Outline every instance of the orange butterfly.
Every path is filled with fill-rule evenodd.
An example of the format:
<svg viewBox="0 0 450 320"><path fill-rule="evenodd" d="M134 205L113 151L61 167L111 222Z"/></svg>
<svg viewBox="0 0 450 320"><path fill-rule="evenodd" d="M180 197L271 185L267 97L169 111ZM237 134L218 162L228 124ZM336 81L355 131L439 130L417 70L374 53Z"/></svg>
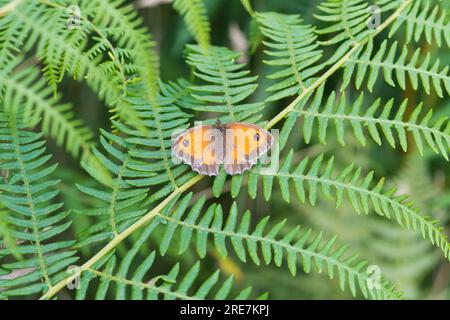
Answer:
<svg viewBox="0 0 450 320"><path fill-rule="evenodd" d="M193 170L201 174L212 176L218 175L220 166L223 164L225 172L232 175L241 173L251 168L263 154L264 154L272 147L273 141L273 136L266 130L256 125L247 123L237 122L223 124L218 120L215 125L200 125L184 131L173 140L172 147L173 155L191 166Z"/></svg>

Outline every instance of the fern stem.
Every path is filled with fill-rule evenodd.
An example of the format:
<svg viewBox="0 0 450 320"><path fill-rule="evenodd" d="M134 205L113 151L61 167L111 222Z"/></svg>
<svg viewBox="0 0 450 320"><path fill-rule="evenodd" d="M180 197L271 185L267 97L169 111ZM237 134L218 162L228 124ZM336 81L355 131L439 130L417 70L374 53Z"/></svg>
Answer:
<svg viewBox="0 0 450 320"><path fill-rule="evenodd" d="M14 10L17 5L19 5L22 0L14 0L0 8L0 17L1 17L9 13L9 12Z"/></svg>
<svg viewBox="0 0 450 320"><path fill-rule="evenodd" d="M39 261L39 265L40 271L49 290L53 287L52 286L45 262L44 254L40 238L40 232L38 222L38 216L32 194L30 183L28 179L28 175L26 171L26 167L23 159L24 155L20 149L20 145L18 132L17 128L16 117L14 113L10 112L8 114L11 131L13 135L14 151L16 154L20 170L20 174L26 192L27 204L31 212L31 217L36 250Z"/></svg>
<svg viewBox="0 0 450 320"><path fill-rule="evenodd" d="M301 248L283 241L257 235L224 230L217 228L205 227L189 223L158 213L157 215L161 218L169 222L192 229L194 229L203 232L214 234L220 234L230 238L239 238L247 240L252 240L261 243L266 243L271 246L276 247L280 247L284 249L288 252L295 252L301 254L301 256L307 256L314 257L320 261L327 261L330 265L335 266L340 270L344 270L348 272L348 274L356 274L357 278L367 282L368 276L366 272L355 272L355 270L333 256L322 254L313 250L309 250L309 247L305 248ZM384 291L388 293L392 293L389 287L384 287ZM392 298L396 298L395 293L392 297ZM387 283L383 283L384 286Z"/></svg>
<svg viewBox="0 0 450 320"><path fill-rule="evenodd" d="M131 234L152 219L175 197L188 189L205 177L201 175L194 177L181 186L176 189L165 199L143 217L119 234L113 239L95 255L90 259L75 273L59 282L44 294L40 299L48 299L52 297L61 290L64 286L80 276L82 272L87 270L94 264ZM292 102L276 116L266 124L265 128L271 128L281 120L307 95L318 87L339 69L342 65L346 63L352 54L361 46L368 42L369 38L357 44L342 58L334 65ZM405 0L405 2L387 19L381 24L374 35L378 34L394 21L400 14L413 0Z"/></svg>
<svg viewBox="0 0 450 320"><path fill-rule="evenodd" d="M369 41L370 37L367 37L361 41L354 44L354 46L349 50L345 56L344 56L329 69L312 84L307 88L293 101L284 109L279 113L270 121L265 125L266 130L271 128L280 121L290 112L297 106L300 101L307 96L316 89L323 83L347 62L353 54L355 52ZM405 0L395 12L390 16L377 28L376 32L373 33L372 38L378 34L391 24L412 2L412 0Z"/></svg>
<svg viewBox="0 0 450 320"><path fill-rule="evenodd" d="M170 295L180 299L187 300L197 300L198 298L185 295L174 292L163 288L148 284L148 283L139 282L119 277L103 272L99 271L90 268L85 271L90 272L94 274L103 278L111 280L116 282L135 287L139 287L143 289L147 289L155 291L162 293L166 295Z"/></svg>
<svg viewBox="0 0 450 320"><path fill-rule="evenodd" d="M399 127L409 129L416 129L425 132L429 133L436 136L450 141L450 135L435 128L422 125L406 121L395 120L364 116L348 114L342 115L342 114L323 112L317 112L306 110L293 110L293 112L297 113L301 116L307 116L317 118L334 119L345 120L350 122L355 121L363 123L372 123L381 125L386 125L393 128Z"/></svg>
<svg viewBox="0 0 450 320"><path fill-rule="evenodd" d="M201 180L205 176L199 175L194 177L175 190L166 198L135 223L120 233L114 238L94 256L81 266L79 270L68 277L60 281L44 294L40 299L49 299L51 298L68 284L79 277L83 271L87 271L97 262L126 238L135 231L157 216L166 205L178 195L184 192Z"/></svg>

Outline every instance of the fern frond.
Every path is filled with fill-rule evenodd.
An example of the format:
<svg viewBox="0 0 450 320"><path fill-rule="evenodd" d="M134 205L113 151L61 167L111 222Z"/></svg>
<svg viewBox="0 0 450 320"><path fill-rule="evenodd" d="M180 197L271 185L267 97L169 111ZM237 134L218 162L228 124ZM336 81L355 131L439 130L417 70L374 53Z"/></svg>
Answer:
<svg viewBox="0 0 450 320"><path fill-rule="evenodd" d="M104 0L82 0L80 4L80 9L91 19L96 31L101 36L95 38L99 43L104 45L109 50L108 55L114 56L112 61L121 75L121 79L120 83L122 94L114 110L126 123L133 123L135 127L141 130L145 133L148 133L139 116L131 106L126 103L128 77L132 77L134 72L138 72L145 86L146 99L154 104L156 100L159 90L158 86L159 74L159 58L156 52L155 44L148 30L143 26L142 19L132 5L126 3L122 0L116 0L112 1ZM110 36L117 43L118 49L108 41ZM98 15L99 10L105 14ZM126 60L132 60L127 64Z"/></svg>
<svg viewBox="0 0 450 320"><path fill-rule="evenodd" d="M429 45L436 41L437 46L441 47L444 41L449 48L450 46L450 22L448 21L446 11L437 4L432 7L432 3L429 1L415 0L412 6L409 7L406 11L401 13L397 19L390 28L389 37L393 37L398 30L405 28L406 30L405 37L406 43L413 41L418 42L424 37ZM398 5L402 1L383 0L378 3L383 11L389 9L393 4Z"/></svg>
<svg viewBox="0 0 450 320"><path fill-rule="evenodd" d="M323 67L322 65L314 66L315 63L320 60L323 51L317 49L316 36L314 30L311 26L302 24L303 20L297 15L286 15L268 12L270 13L257 13L256 16L263 34L268 40L262 41L268 49L265 52L271 59L263 61L268 65L277 67L277 71L267 77L277 81L265 90L272 94L266 100L272 101L299 94L314 82L317 78L313 76Z"/></svg>
<svg viewBox="0 0 450 320"><path fill-rule="evenodd" d="M368 36L374 31L370 29L369 30L367 22L370 15L367 2L363 0L327 0L319 5L318 9L324 13L321 15L314 15L317 19L330 24L330 26L317 30L316 33L323 35L330 35L331 38L321 43L324 45L332 45L342 43L339 52L348 50L349 48Z"/></svg>
<svg viewBox="0 0 450 320"><path fill-rule="evenodd" d="M258 182L258 177L262 176L263 194L267 202L271 197L275 179L278 180L282 198L289 203L291 198L289 182L293 181L295 194L299 200L303 203L308 199L311 205L315 205L319 198L318 193L320 188L324 197L335 202L338 208L346 196L354 209L358 214L363 213L368 214L372 207L378 215L389 218L393 218L401 226L416 232L420 232L423 238L428 238L430 242L441 249L446 258L450 259L450 244L442 228L438 226L438 221L420 213L420 209L415 206L413 201L409 199L407 195L396 195L396 189L384 190L384 178L374 183L374 172L362 176L362 169L350 165L338 174L334 174L334 158L332 157L325 164L323 154L317 157L311 162L308 156L293 168L293 150L291 150L277 171L266 168L261 171L259 166L251 170L248 177L248 193L252 199L257 196ZM241 187L241 181L236 181L235 187L232 180L231 189L237 191L233 196L237 196Z"/></svg>
<svg viewBox="0 0 450 320"><path fill-rule="evenodd" d="M106 186L98 187L100 188L84 186L77 184L77 188L82 192L101 201L104 205L94 209L86 210L74 210L75 213L91 216L96 216L98 220L86 229L79 235L80 239L78 246L83 246L115 237L120 232L145 213L146 209L139 206L146 197L148 190L144 188L135 188L127 182L128 179L139 177L141 174L129 167L131 159L129 152L132 146L127 143L124 138L106 132L102 129L102 134L99 141L106 152L105 154L94 148L94 154L98 160L104 167L108 169L112 177L112 181ZM98 172L90 172L95 178ZM148 175L155 175L153 172Z"/></svg>
<svg viewBox="0 0 450 320"><path fill-rule="evenodd" d="M7 217L8 222L14 227L13 236L22 243L16 248L24 258L18 261L11 261L7 258L12 254L10 247L0 249L1 265L12 276L0 278L0 287L6 290L1 295L10 296L16 296L29 295L46 292L60 279L65 276L65 268L77 261L76 252L69 249L75 241L60 241L53 239L69 228L71 221L66 221L68 212L56 212L62 207L62 203L52 203L58 193L56 186L60 181L45 179L56 169L55 165L49 166L45 164L51 157L44 155L45 149L44 142L39 140L42 135L26 130L22 117L11 114L0 113L0 161L0 168L10 170L11 179L6 183L0 183L0 204L11 211ZM13 275L17 271L23 271L19 274Z"/></svg>
<svg viewBox="0 0 450 320"><path fill-rule="evenodd" d="M303 103L291 112L304 119L302 127L305 142L310 143L315 124L317 124L317 134L320 142L327 143L327 132L330 122L334 123L337 141L345 147L345 129L351 126L354 134L357 139L364 147L367 143L367 136L371 137L379 146L382 142L381 137L383 135L391 147L395 148L397 139L403 151L407 152L408 146L407 134L411 133L419 152L423 155L424 143L430 147L435 153L440 154L449 161L448 152L450 148L450 121L446 116L431 122L433 111L431 110L424 115L422 104L415 107L409 118L405 120L405 113L408 103L407 99L402 102L397 111L393 112L394 98L385 103L378 99L369 106L365 111L361 111L362 106L369 105L365 102L363 92L352 104L348 103L345 95L339 96L333 91L327 99L323 98L324 87L322 85L316 92L308 108ZM282 137L289 136L293 125L290 123L282 128L280 135Z"/></svg>
<svg viewBox="0 0 450 320"><path fill-rule="evenodd" d="M101 201L105 204L93 210L76 210L75 213L90 216L97 216L100 220L86 229L79 235L82 239L78 245L83 246L91 243L111 239L145 214L149 204L166 196L180 185L193 176L193 172L187 172L187 165L175 165L171 160L171 140L173 131L186 129L188 125L189 115L185 113L177 106L184 98L188 92L186 88L187 82L181 81L177 83L167 84L161 83L162 92L156 105L149 105L145 98L144 87L142 83L130 86L127 90L129 93L128 102L136 111L143 120L149 134L145 135L141 132L118 122L113 122L121 134L115 135L102 130L100 142L105 152L94 149L94 155L102 165L108 169L112 177L112 182L104 186L97 188L78 185L80 191ZM101 182L97 177L98 172L87 167L90 174Z"/></svg>
<svg viewBox="0 0 450 320"><path fill-rule="evenodd" d="M213 236L215 247L220 255L224 257L228 256L226 241L230 241L234 251L241 261L247 262L247 254L256 265L261 265L260 253L265 264L273 262L278 267L282 265L283 258L285 258L290 271L294 276L297 272L297 265L301 264L305 272L309 273L314 270L319 273L326 272L329 277L333 278L336 272L340 281L340 288L345 291L347 285L354 296L357 286L364 296L378 299L399 298L400 295L388 281L383 281L380 289L370 289L367 285L366 261L359 260L356 255L346 256L346 246L335 247L335 238L324 241L322 233L312 236L312 230L301 231L299 226L285 232L283 237L280 232L286 223L286 219L270 227L268 225L269 217L262 218L251 232L250 227L250 211L246 211L239 223L237 205L233 203L226 222L221 205L212 204L202 214L202 208L205 202L204 198L199 199L188 212L187 208L193 193L187 195L179 201L179 205L169 214L158 214L158 218L152 221L148 228L161 226L163 230L160 245L160 251L163 256L168 249L174 247L173 242L178 241L178 248L179 254L185 253L192 241L194 231L196 235L195 248L201 258L205 257L207 250L208 237Z"/></svg>
<svg viewBox="0 0 450 320"><path fill-rule="evenodd" d="M226 299L230 296L233 284L233 276L219 283L219 269L203 282L197 280L200 270L200 261L188 270L184 276L180 276L180 266L177 262L167 274L148 276L155 259L155 250L143 257L139 254L148 241L149 237L154 229L154 225L150 225L144 229L139 237L134 243L131 249L127 251L126 255L120 260L113 254L106 257L84 272L81 277L80 287L77 291L76 299L86 299L88 290L95 288L95 299L102 300L108 298L108 294L114 295L115 299L121 300L126 299L138 300L175 299L203 299L207 298ZM237 294L236 299L248 299L251 293L250 287ZM99 278L100 282L96 286L94 278ZM194 284L198 285L198 289L193 291Z"/></svg>
<svg viewBox="0 0 450 320"><path fill-rule="evenodd" d="M227 114L221 117L222 122L241 121L254 122L261 117L255 114L264 107L264 103L241 103L255 91L258 85L255 82L259 76L249 76L250 71L242 70L245 64L238 64L234 61L241 56L241 54L222 47L210 47L206 55L198 45L188 45L189 54L187 62L196 69L194 74L199 78L205 81L208 84L191 86L192 96L204 104L193 109L198 111Z"/></svg>
<svg viewBox="0 0 450 320"><path fill-rule="evenodd" d="M97 170L101 170L101 166L93 159L91 151L93 134L90 129L83 124L81 120L75 118L71 106L67 104L61 104L58 97L52 95L52 89L48 87L44 79L39 78L40 73L34 68L30 67L11 73L7 72L9 68L13 70L18 60L13 60L10 67L0 70L0 92L2 92L2 98L0 104L6 112L22 113L25 121L30 124L34 124L40 121L44 133L55 140L58 146L64 145L65 149L75 158L80 157L82 161L88 163Z"/></svg>
<svg viewBox="0 0 450 320"><path fill-rule="evenodd" d="M356 72L355 81L356 89L360 89L367 75L367 87L371 93L381 70L383 71L384 79L389 85L395 87L396 85L393 79L393 74L395 74L397 82L401 89L405 90L406 86L406 78L408 75L413 89L417 91L420 83L427 94L431 94L431 88L433 88L438 96L442 98L445 90L447 94L450 94L450 84L449 65L441 68L439 58L433 61L429 52L421 63L418 58L422 56L420 48L416 49L409 59L407 46L402 47L400 56L396 57L398 44L395 41L387 52L388 45L388 41L384 40L379 49L374 53L374 45L371 39L366 46L361 48L352 54L345 66L344 77L344 82L342 86L342 90L346 88L350 83L352 77Z"/></svg>
<svg viewBox="0 0 450 320"><path fill-rule="evenodd" d="M126 181L137 188L148 187L153 191L146 202L151 203L166 196L195 175L192 171L185 172L189 168L185 165L180 165L173 162L171 153L172 135L189 127L188 121L191 116L183 111L180 107L190 103L191 98L187 98L189 91L184 87L187 83L180 82L167 84L161 83L161 94L158 98L157 104L153 105L142 99L142 88L138 85L131 89L130 103L139 113L150 133L145 135L122 124L117 124L118 129L127 135L126 142L134 146L129 154L134 158L130 162L130 168L139 172L141 176L131 178Z"/></svg>
<svg viewBox="0 0 450 320"><path fill-rule="evenodd" d="M186 24L190 32L194 37L199 45L203 50L207 51L210 45L210 27L205 6L204 5L203 0L175 0L173 4L174 8L184 17Z"/></svg>

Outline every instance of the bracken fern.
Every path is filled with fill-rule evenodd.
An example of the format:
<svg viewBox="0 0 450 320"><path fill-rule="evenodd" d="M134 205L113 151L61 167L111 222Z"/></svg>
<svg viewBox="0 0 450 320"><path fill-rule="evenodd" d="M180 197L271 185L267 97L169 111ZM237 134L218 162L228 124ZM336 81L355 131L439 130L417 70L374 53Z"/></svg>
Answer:
<svg viewBox="0 0 450 320"><path fill-rule="evenodd" d="M403 190L402 183L411 174L437 187L424 168L427 164L439 175L448 175L450 124L447 107L439 105L450 95L449 60L438 49L450 47L450 26L443 3L418 0L375 0L381 24L371 27L373 3L363 0L327 0L318 4L316 13L306 19L297 13L261 12L250 1L242 0L242 10L250 15L251 59L247 64L248 54L220 45L209 18L215 11L200 0L175 0L172 5L195 42L184 45L183 66L191 69L190 79L182 72L172 81L160 73L160 50L136 8L122 0L70 0L0 1L0 298L18 297L52 299L63 291L74 299L229 299L267 298L272 288L253 291L241 275L252 269L274 266L300 283L305 273L324 273L351 297L373 299L398 299L404 296L394 270L406 268L408 263L394 264L392 258L410 259L413 245L404 245L404 255L394 241L414 241L419 256L434 245L446 264L450 258L450 247L444 227L448 221L422 196L425 191ZM243 121L281 130L276 147L280 154L279 167L270 171L257 164L249 172L227 179L225 172L195 189L204 178L185 165L172 162L172 136L190 127L194 119L210 124L219 119L224 122ZM67 84L87 87L109 111L107 121L95 129L65 88ZM335 221L342 210L364 215L348 218L361 223L366 234L379 234L381 238L346 242L345 231L353 226L330 228L319 221ZM383 160L420 158L422 170L402 171L398 188L384 181L402 163L384 171ZM378 287L370 286L369 261L352 252L360 251L384 268ZM59 180L57 167L74 167L69 158L48 155L62 148L75 163L76 177ZM411 258L411 264L424 273L439 262L433 257L426 266ZM445 209L447 185L440 183L438 209ZM83 195L76 207L66 195ZM261 217L261 201L267 202L268 217ZM359 154L351 163L341 154L354 152ZM66 285L80 280L76 292L66 290ZM378 150L386 159L371 158ZM173 58L162 53L164 63ZM289 213L275 208L295 208ZM319 213L311 217L308 207ZM43 136L51 142L48 151ZM315 151L322 143L326 151Z"/></svg>

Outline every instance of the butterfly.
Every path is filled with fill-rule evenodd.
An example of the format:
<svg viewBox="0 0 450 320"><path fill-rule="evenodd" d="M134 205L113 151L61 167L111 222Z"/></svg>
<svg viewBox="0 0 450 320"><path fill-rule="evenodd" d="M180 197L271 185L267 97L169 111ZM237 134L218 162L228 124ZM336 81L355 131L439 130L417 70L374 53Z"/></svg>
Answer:
<svg viewBox="0 0 450 320"><path fill-rule="evenodd" d="M199 125L184 131L177 136L172 141L172 154L177 158L190 165L194 171L204 175L215 176L219 173L220 166L223 165L225 172L232 175L239 174L251 168L261 156L265 154L272 146L274 140L272 134L266 130L254 124L239 122L235 122L223 124L219 120L213 125Z"/></svg>

